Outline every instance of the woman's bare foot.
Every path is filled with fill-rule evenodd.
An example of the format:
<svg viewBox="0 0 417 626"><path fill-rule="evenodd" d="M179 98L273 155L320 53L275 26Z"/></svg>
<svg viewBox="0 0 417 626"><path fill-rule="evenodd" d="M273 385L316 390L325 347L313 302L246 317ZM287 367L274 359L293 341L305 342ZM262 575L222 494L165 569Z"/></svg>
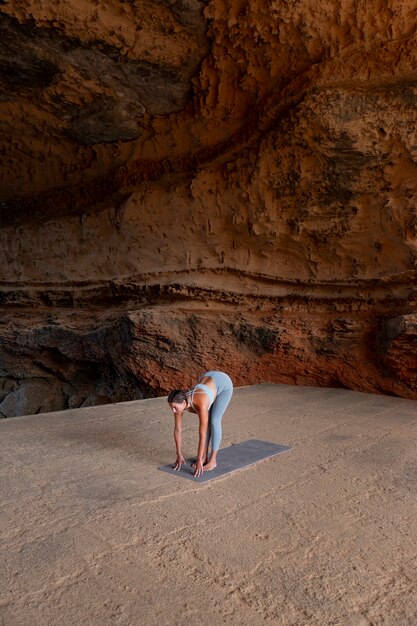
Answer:
<svg viewBox="0 0 417 626"><path fill-rule="evenodd" d="M210 471L216 468L217 466L216 460L211 459L210 461L203 466L203 472L208 471Z"/></svg>

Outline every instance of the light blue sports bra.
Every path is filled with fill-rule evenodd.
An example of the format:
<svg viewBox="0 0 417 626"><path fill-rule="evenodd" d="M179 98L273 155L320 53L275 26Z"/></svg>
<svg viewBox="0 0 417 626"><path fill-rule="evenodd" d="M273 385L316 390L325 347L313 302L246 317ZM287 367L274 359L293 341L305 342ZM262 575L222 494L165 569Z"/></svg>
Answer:
<svg viewBox="0 0 417 626"><path fill-rule="evenodd" d="M196 393L204 393L208 396L210 401L209 408L210 408L214 400L214 393L211 388L206 385L202 383L199 383L189 392L190 396L190 402L193 409L195 410L194 408L193 401L195 392Z"/></svg>

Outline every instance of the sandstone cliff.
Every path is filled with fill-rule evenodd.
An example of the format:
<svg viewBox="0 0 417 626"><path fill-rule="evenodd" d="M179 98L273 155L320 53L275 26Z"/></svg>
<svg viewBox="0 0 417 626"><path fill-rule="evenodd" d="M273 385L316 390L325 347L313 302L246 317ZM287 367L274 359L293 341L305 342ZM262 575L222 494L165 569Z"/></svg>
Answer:
<svg viewBox="0 0 417 626"><path fill-rule="evenodd" d="M225 368L239 385L264 381L341 386L417 398L417 140L416 3L403 0L362 3L351 0L237 1L160 0L52 3L48 0L11 0L0 3L0 109L1 113L0 272L2 302L0 415L12 415L161 394L173 386L189 384L203 368Z"/></svg>

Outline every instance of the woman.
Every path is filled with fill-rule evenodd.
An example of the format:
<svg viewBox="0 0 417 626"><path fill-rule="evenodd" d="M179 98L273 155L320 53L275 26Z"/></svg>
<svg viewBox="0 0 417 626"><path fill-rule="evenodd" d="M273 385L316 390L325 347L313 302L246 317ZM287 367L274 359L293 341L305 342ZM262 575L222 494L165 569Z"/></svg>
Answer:
<svg viewBox="0 0 417 626"><path fill-rule="evenodd" d="M233 394L233 383L228 375L219 371L207 371L198 378L198 382L192 389L184 390L172 390L168 397L168 402L174 414L175 421L174 436L177 454L176 463L174 469L179 470L186 461L182 453L182 420L184 409L199 416L199 441L194 476L199 477L203 472L213 470L217 465L217 455L222 433L221 420ZM208 451L210 439L212 451L209 458Z"/></svg>

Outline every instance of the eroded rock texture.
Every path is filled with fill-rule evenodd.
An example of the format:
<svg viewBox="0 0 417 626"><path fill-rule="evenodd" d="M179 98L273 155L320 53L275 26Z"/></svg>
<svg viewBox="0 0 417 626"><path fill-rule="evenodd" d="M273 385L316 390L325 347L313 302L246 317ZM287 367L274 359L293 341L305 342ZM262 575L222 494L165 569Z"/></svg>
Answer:
<svg viewBox="0 0 417 626"><path fill-rule="evenodd" d="M188 385L203 368L225 368L239 385L267 381L341 386L417 398L417 212L417 117L417 3L401 1L297 0L292 2L267 0L161 0L52 3L48 0L9 0L0 4L1 222L0 273L3 302L0 413L6 416L162 394L173 386Z"/></svg>

